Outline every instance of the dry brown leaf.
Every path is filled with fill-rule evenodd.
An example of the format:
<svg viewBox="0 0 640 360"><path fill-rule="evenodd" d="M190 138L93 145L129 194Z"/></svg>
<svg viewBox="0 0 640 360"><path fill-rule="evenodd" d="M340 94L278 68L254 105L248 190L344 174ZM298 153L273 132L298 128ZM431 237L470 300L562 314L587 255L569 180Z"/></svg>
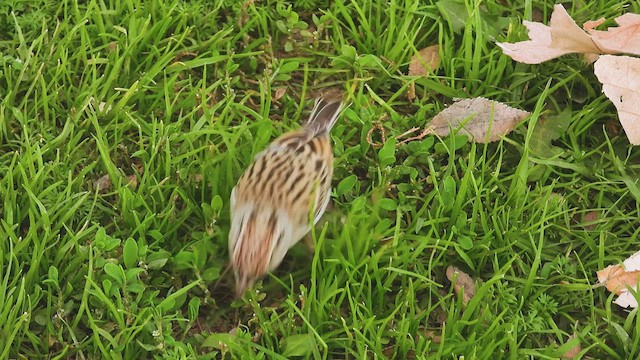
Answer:
<svg viewBox="0 0 640 360"><path fill-rule="evenodd" d="M453 282L454 280L454 274L455 276L454 291L458 296L462 290L463 293L462 304L467 305L468 303L475 294L475 283L473 279L467 274L456 267L452 266L448 266L446 270L446 275L449 280Z"/></svg>
<svg viewBox="0 0 640 360"><path fill-rule="evenodd" d="M434 343L437 344L441 343L442 337L440 334L441 334L441 330L438 331L440 331L439 333L435 330L425 330L425 337L429 339Z"/></svg>
<svg viewBox="0 0 640 360"><path fill-rule="evenodd" d="M583 220L584 228L590 231L594 230L596 226L595 222L598 220L600 212L596 211L591 211L584 215Z"/></svg>
<svg viewBox="0 0 640 360"><path fill-rule="evenodd" d="M609 291L620 295L614 302L620 306L625 307L630 307L637 308L638 304L633 294L629 292L629 287L634 288L638 291L638 279L640 275L640 250L625 260L622 265L611 265L597 272L598 280L600 284L604 284Z"/></svg>
<svg viewBox="0 0 640 360"><path fill-rule="evenodd" d="M275 90L274 95L272 98L272 101L277 101L281 99L284 95L286 92L286 87L282 87Z"/></svg>
<svg viewBox="0 0 640 360"><path fill-rule="evenodd" d="M522 21L529 31L529 36L531 40L514 43L497 43L501 48L505 54L517 61L528 64L538 64L558 57L566 54L578 52L599 54L601 52L589 35L576 24L566 11L562 5L556 4L548 26L541 23Z"/></svg>
<svg viewBox="0 0 640 360"><path fill-rule="evenodd" d="M474 142L484 143L496 141L513 130L517 124L530 114L529 112L507 106L501 103L483 98L461 99L436 115L429 124L429 133L433 133L441 136L447 136L451 129L459 129L462 125L461 133L469 135Z"/></svg>
<svg viewBox="0 0 640 360"><path fill-rule="evenodd" d="M135 189L137 188L138 184L137 176L134 173L133 175L127 176L126 181L127 185Z"/></svg>
<svg viewBox="0 0 640 360"><path fill-rule="evenodd" d="M415 88L415 84L416 83L412 82L409 84L409 88L407 91L407 96L408 100L412 101L413 100L416 98Z"/></svg>
<svg viewBox="0 0 640 360"><path fill-rule="evenodd" d="M561 356L564 359L573 359L577 357L580 353L582 349L580 344L578 341L577 345L572 348L566 352ZM571 341L576 338L577 338L577 334L575 332L567 339L567 343Z"/></svg>
<svg viewBox="0 0 640 360"><path fill-rule="evenodd" d="M410 63L409 68L408 74L411 76L420 76L425 75L436 70L439 66L440 62L439 51L439 45L433 45L425 48L421 50L413 56Z"/></svg>
<svg viewBox="0 0 640 360"><path fill-rule="evenodd" d="M626 56L621 56L603 55L596 61L594 71L599 80L603 85L603 91L607 97L611 100L618 111L619 120L627 135L631 144L636 145L640 145L640 109L637 104L640 104L640 59Z"/></svg>
<svg viewBox="0 0 640 360"><path fill-rule="evenodd" d="M93 182L94 189L98 191L99 192L104 192L110 189L112 184L110 178L108 174L106 174Z"/></svg>
<svg viewBox="0 0 640 360"><path fill-rule="evenodd" d="M432 45L421 50L412 57L409 67L408 74L411 76L422 76L434 71L438 68L440 63L439 50L439 45ZM415 84L412 82L409 87L407 94L408 100L413 100L416 98L415 91Z"/></svg>

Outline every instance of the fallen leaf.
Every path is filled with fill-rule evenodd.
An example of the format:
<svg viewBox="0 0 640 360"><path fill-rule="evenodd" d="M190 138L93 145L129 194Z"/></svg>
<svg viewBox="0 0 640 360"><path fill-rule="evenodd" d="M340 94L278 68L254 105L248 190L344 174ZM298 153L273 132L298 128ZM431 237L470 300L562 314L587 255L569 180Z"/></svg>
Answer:
<svg viewBox="0 0 640 360"><path fill-rule="evenodd" d="M625 260L622 265L611 265L597 272L598 282L605 285L608 290L619 295L614 302L620 306L638 308L638 303L632 293L629 292L629 287L638 290L638 279L640 276L640 250Z"/></svg>
<svg viewBox="0 0 640 360"><path fill-rule="evenodd" d="M511 132L517 124L530 114L529 112L510 107L501 103L483 98L461 99L442 111L433 118L429 124L429 133L437 134L439 136L448 136L451 130L461 128L460 132L469 135L473 141L481 143L493 142L498 140L503 136Z"/></svg>
<svg viewBox="0 0 640 360"><path fill-rule="evenodd" d="M439 50L439 45L432 45L421 50L412 57L409 66L408 75L413 76L422 76L434 71L438 68L440 63ZM415 83L412 82L409 87L407 94L407 98L413 101L416 97L415 92Z"/></svg>
<svg viewBox="0 0 640 360"><path fill-rule="evenodd" d="M594 71L599 80L603 85L603 91L607 97L612 101L618 112L619 120L627 135L631 144L636 145L640 145L640 109L638 105L640 102L640 59L626 56L621 56L603 55L596 61Z"/></svg>
<svg viewBox="0 0 640 360"><path fill-rule="evenodd" d="M580 353L582 349L581 348L581 347L579 340L575 346L571 348L561 356L564 359L573 359L577 357ZM571 335L570 335L565 344L570 342L577 338L577 334L575 332Z"/></svg>
<svg viewBox="0 0 640 360"><path fill-rule="evenodd" d="M598 220L599 216L599 212L597 211L591 211L587 213L586 213L583 218L583 225L585 229L591 231L595 229L596 225L596 221Z"/></svg>
<svg viewBox="0 0 640 360"><path fill-rule="evenodd" d="M558 57L566 54L578 52L599 54L601 51L588 34L576 24L566 11L562 5L556 3L548 26L541 23L526 21L522 22L528 30L530 40L514 43L497 43L504 53L516 61L528 64L538 64Z"/></svg>
<svg viewBox="0 0 640 360"><path fill-rule="evenodd" d="M636 285L640 271L634 271L626 270L622 265L611 265L606 268L597 272L599 281L605 284L606 288L611 292L613 292L619 295L626 291L626 287Z"/></svg>
<svg viewBox="0 0 640 360"><path fill-rule="evenodd" d="M475 294L475 283L473 279L467 274L456 267L452 266L448 266L446 270L446 275L449 280L453 282L455 276L454 291L459 297L461 292L463 297L462 300L463 305L467 305L468 303Z"/></svg>
<svg viewBox="0 0 640 360"><path fill-rule="evenodd" d="M436 70L439 66L440 62L439 51L439 45L433 45L425 48L421 50L412 57L409 65L409 69L408 74L411 76L418 76L425 75Z"/></svg>
<svg viewBox="0 0 640 360"><path fill-rule="evenodd" d="M530 40L516 43L497 43L505 54L522 63L537 64L569 53L582 52L590 62L595 61L594 72L603 85L603 92L615 104L620 122L631 144L640 146L640 110L637 105L640 101L640 59L627 56L613 56L605 54L619 54L624 53L640 55L640 15L628 13L614 19L619 26L601 30L594 30L606 20L604 18L585 22L581 30L560 4L554 6L549 26L540 23L523 21L524 25L528 28Z"/></svg>
<svg viewBox="0 0 640 360"><path fill-rule="evenodd" d="M275 90L274 95L272 98L273 101L277 101L279 100L285 95L286 91L286 87L282 87Z"/></svg>
<svg viewBox="0 0 640 360"><path fill-rule="evenodd" d="M505 54L520 62L528 64L537 64L571 53L583 53L589 62L595 61L599 54L620 54L624 53L640 55L640 15L628 13L614 19L619 26L609 28L603 31L594 29L607 19L602 18L597 20L584 22L582 30L573 20L562 5L556 3L548 26L541 23L525 21L523 23L528 30L530 40L514 43L497 43L502 49Z"/></svg>
<svg viewBox="0 0 640 360"><path fill-rule="evenodd" d="M127 176L126 181L127 185L133 187L131 188L136 189L138 185L137 175L136 177L135 173L134 175Z"/></svg>
<svg viewBox="0 0 640 360"><path fill-rule="evenodd" d="M111 186L112 185L111 180L108 174L105 174L98 179L93 183L94 189L98 191L99 192L103 192L109 190Z"/></svg>
<svg viewBox="0 0 640 360"><path fill-rule="evenodd" d="M440 334L434 330L425 330L425 337L426 337L432 341L433 343L437 344L441 343L442 338Z"/></svg>
<svg viewBox="0 0 640 360"><path fill-rule="evenodd" d="M614 303L621 307L626 308L630 307L632 308L636 308L638 307L638 303L635 297L631 292L627 291L625 291L619 295L617 299L612 302Z"/></svg>
<svg viewBox="0 0 640 360"><path fill-rule="evenodd" d="M640 55L640 15L631 13L627 13L614 19L619 27L611 27L604 31L595 30L594 28L602 23L606 19L601 19L594 21L585 23L583 26L589 33L596 46L600 49L602 53L611 54L625 53L630 54Z"/></svg>

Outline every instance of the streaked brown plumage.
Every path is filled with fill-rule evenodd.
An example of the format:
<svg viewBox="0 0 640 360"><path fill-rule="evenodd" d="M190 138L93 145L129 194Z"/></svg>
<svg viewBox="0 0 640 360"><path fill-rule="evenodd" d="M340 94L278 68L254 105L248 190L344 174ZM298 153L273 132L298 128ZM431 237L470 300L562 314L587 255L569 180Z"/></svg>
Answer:
<svg viewBox="0 0 640 360"><path fill-rule="evenodd" d="M229 252L236 282L236 293L239 297L260 277L278 267L289 248L295 244L310 231L312 224L310 217L312 213L314 225L325 211L330 198L333 157L329 133L337 118L342 107L341 98L318 98L307 123L300 129L285 134L275 140L263 151L256 156L253 163L248 167L238 181L231 194L231 229L229 235Z"/></svg>

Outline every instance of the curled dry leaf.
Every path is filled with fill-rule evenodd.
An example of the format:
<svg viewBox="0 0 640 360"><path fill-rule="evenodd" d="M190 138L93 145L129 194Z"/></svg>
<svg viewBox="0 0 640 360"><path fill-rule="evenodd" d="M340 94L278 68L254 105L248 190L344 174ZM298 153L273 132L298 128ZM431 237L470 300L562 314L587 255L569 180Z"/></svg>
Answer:
<svg viewBox="0 0 640 360"><path fill-rule="evenodd" d="M599 218L600 214L598 211L590 211L584 215L583 220L582 218L583 225L585 229L591 231L595 229L596 227L596 222Z"/></svg>
<svg viewBox="0 0 640 360"><path fill-rule="evenodd" d="M427 73L435 71L439 66L440 62L439 51L439 45L433 45L425 48L421 50L412 57L409 67L409 72L408 72L410 76L417 76L426 75Z"/></svg>
<svg viewBox="0 0 640 360"><path fill-rule="evenodd" d="M126 181L127 185L134 189L136 189L138 185L138 180L136 175L134 173L133 175L127 176Z"/></svg>
<svg viewBox="0 0 640 360"><path fill-rule="evenodd" d="M411 76L422 76L435 71L439 66L440 62L439 49L439 45L432 45L421 50L412 57L409 66L408 74ZM412 100L416 98L415 91L415 84L411 82L407 95L408 99Z"/></svg>
<svg viewBox="0 0 640 360"><path fill-rule="evenodd" d="M622 265L611 265L597 272L598 282L605 285L608 290L620 296L613 302L622 307L638 307L638 303L632 293L629 292L629 287L634 288L637 292L638 288L638 279L640 276L640 251L632 255L624 261Z"/></svg>
<svg viewBox="0 0 640 360"><path fill-rule="evenodd" d="M473 279L467 274L456 267L452 266L448 266L446 270L446 275L449 280L453 282L455 275L454 291L458 296L462 291L462 301L464 305L467 305L468 303L475 294L475 283Z"/></svg>
<svg viewBox="0 0 640 360"><path fill-rule="evenodd" d="M94 189L98 191L99 192L103 192L108 191L111 187L112 183L110 178L108 174L105 174L98 179L93 183Z"/></svg>
<svg viewBox="0 0 640 360"><path fill-rule="evenodd" d="M274 94L272 98L272 101L277 101L279 100L285 95L286 91L286 87L283 87L276 89Z"/></svg>
<svg viewBox="0 0 640 360"><path fill-rule="evenodd" d="M435 330L425 330L425 337L426 337L432 341L433 343L437 344L441 343L442 338L441 334L441 330L439 330L439 332Z"/></svg>
<svg viewBox="0 0 640 360"><path fill-rule="evenodd" d="M607 97L612 101L618 112L620 122L631 144L636 145L640 145L640 107L637 106L640 104L640 59L627 56L621 56L603 55L596 61L594 71L599 80L603 85L603 91Z"/></svg>
<svg viewBox="0 0 640 360"><path fill-rule="evenodd" d="M513 130L517 124L530 114L529 112L514 108L501 103L483 98L476 98L472 99L464 99L456 102L436 115L429 124L430 133L436 134L440 136L447 136L451 131L462 127L460 132L469 135L473 141L480 143L484 143L496 141Z"/></svg>

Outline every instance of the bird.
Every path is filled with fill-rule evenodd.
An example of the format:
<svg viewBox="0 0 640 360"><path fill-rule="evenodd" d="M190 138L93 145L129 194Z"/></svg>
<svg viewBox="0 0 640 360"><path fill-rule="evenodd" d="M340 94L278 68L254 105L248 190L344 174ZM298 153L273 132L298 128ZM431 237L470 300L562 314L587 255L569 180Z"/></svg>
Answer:
<svg viewBox="0 0 640 360"><path fill-rule="evenodd" d="M267 148L256 155L252 162L240 177L230 196L230 227L228 243L231 268L234 274L236 297L240 298L256 281L279 266L289 249L303 238L319 220L325 211L330 200L333 169L333 154L329 133L336 122L343 107L342 96L335 93L329 93L318 97L305 125L298 129L285 133L270 143Z"/></svg>

